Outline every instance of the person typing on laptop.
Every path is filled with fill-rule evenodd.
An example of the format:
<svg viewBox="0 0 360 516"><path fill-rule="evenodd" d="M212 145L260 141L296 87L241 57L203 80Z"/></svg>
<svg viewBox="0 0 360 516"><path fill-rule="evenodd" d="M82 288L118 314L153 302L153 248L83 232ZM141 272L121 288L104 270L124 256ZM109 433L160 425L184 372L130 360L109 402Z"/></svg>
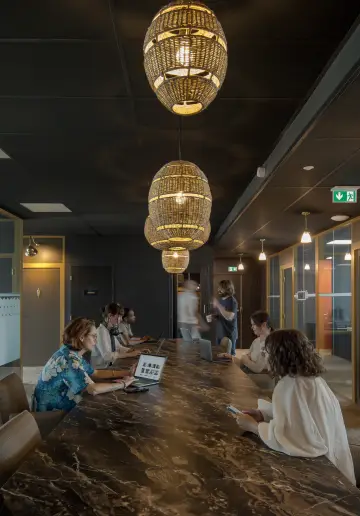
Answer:
<svg viewBox="0 0 360 516"><path fill-rule="evenodd" d="M135 337L133 334L131 325L136 322L136 318L134 310L131 308L124 308L124 314L122 320L119 325L119 330L121 334L123 341L127 347L132 345L145 343L149 339L146 337L141 338L139 337Z"/></svg>
<svg viewBox="0 0 360 516"><path fill-rule="evenodd" d="M97 342L91 353L91 361L94 367L99 368L105 368L113 364L117 359L124 358L138 357L142 351L136 350L132 350L125 346L122 340L119 325L122 319L120 313L120 306L116 303L110 303L105 308L103 312L103 321L97 329Z"/></svg>

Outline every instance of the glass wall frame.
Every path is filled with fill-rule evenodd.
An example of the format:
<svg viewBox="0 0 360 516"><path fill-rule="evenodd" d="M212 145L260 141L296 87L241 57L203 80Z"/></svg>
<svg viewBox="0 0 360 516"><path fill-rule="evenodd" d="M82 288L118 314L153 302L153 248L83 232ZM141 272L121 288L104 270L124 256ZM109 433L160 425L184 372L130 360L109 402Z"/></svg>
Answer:
<svg viewBox="0 0 360 516"><path fill-rule="evenodd" d="M271 274L274 274L271 264L277 263L280 272L281 255L286 251L294 250L294 296L293 300L294 312L294 326L303 331L314 344L321 354L334 356L351 363L348 375L347 399L351 397L352 401L360 403L360 286L356 282L360 282L360 216L338 225L326 231L313 236L312 248L299 243L269 257L267 265L267 310L271 314L275 303L271 301L274 290L271 286ZM324 245L326 250L330 249L333 263L326 274L332 277L332 283L331 292L325 292L323 283L324 279L323 272L325 256ZM327 298L331 300L331 316L327 330L327 339L324 340L324 301ZM347 240L341 245L343 249L336 244L327 243L336 240ZM306 272L299 271L308 263L310 267ZM278 295L280 296L279 305L283 302L280 289ZM305 257L301 255L305 246L306 252ZM351 237L344 238L346 232ZM331 270L335 267L336 271Z"/></svg>
<svg viewBox="0 0 360 516"><path fill-rule="evenodd" d="M0 379L13 372L17 373L22 378L22 373L21 352L22 348L21 335L21 302L22 280L22 251L23 225L22 220L0 208L0 339L1 343L0 350Z"/></svg>

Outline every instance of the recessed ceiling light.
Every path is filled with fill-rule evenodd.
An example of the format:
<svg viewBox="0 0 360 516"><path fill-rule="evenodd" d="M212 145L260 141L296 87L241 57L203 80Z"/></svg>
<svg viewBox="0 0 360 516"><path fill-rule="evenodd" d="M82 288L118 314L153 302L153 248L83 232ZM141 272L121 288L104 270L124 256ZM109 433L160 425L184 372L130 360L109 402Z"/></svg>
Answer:
<svg viewBox="0 0 360 516"><path fill-rule="evenodd" d="M11 159L10 156L8 156L1 148L0 150L0 159Z"/></svg>
<svg viewBox="0 0 360 516"><path fill-rule="evenodd" d="M72 211L63 204L61 203L20 203L22 206L33 212L44 213L54 212L63 213L67 213Z"/></svg>
<svg viewBox="0 0 360 516"><path fill-rule="evenodd" d="M345 215L335 215L331 217L331 221L332 220L336 222L341 222L345 221L349 219L349 216Z"/></svg>
<svg viewBox="0 0 360 516"><path fill-rule="evenodd" d="M304 165L303 170L310 171L314 169L315 167L311 165L307 165L309 166L305 166Z"/></svg>
<svg viewBox="0 0 360 516"><path fill-rule="evenodd" d="M338 239L340 240L335 240L327 242L327 245L351 245L352 241L349 239L344 239L342 240Z"/></svg>

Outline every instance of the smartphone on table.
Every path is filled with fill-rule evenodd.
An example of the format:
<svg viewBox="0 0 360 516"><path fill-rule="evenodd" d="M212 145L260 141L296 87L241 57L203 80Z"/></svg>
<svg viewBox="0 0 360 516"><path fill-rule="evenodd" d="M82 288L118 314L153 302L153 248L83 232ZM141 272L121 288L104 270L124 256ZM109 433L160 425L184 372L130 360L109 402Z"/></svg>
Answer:
<svg viewBox="0 0 360 516"><path fill-rule="evenodd" d="M238 410L238 409L231 405L229 405L228 407L227 405L227 410L231 413L235 415L242 414L242 411Z"/></svg>

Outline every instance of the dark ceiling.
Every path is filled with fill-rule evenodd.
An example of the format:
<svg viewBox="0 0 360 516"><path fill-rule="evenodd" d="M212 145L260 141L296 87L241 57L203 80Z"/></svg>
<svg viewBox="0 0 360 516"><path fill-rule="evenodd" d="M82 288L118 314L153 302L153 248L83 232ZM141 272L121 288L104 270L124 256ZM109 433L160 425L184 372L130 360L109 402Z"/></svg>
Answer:
<svg viewBox="0 0 360 516"><path fill-rule="evenodd" d="M2 77L0 83L0 146L13 160L0 160L1 187L0 206L28 220L25 227L28 232L55 234L141 234L147 211L147 193L152 177L163 164L177 158L177 117L168 112L156 99L147 82L143 68L142 47L145 32L153 16L167 1L93 0L22 0L1 1L0 16ZM341 0L232 0L208 0L207 5L215 10L228 39L229 65L227 76L219 96L204 113L183 120L182 157L197 163L209 178L214 200L211 220L213 229L217 230L253 177L257 167L265 161L286 126L311 92L315 82L360 13L359 0ZM61 202L73 211L69 214L34 214L19 205L23 202ZM239 244L239 238L227 243L228 247Z"/></svg>
<svg viewBox="0 0 360 516"><path fill-rule="evenodd" d="M303 119L313 98L307 103L284 133L277 147L283 148L284 157L275 168L268 181L264 181L263 187L258 189L239 212L234 221L225 232L222 228L217 236L217 247L227 253L231 251L237 254L241 252L259 253L261 244L259 240L264 237L267 251L274 252L281 250L299 241L304 228L304 219L300 213L307 211L311 213L308 219L309 228L314 235L338 224L330 219L335 215L346 215L350 217L360 216L360 198L356 204L333 204L331 189L337 186L360 186L360 26L358 26L338 56L318 85L318 91L314 91L314 98L329 88L330 81L338 76L340 88L334 90L334 95L331 102L322 94L325 107L321 113L316 116L309 127L304 126L304 133L293 147L284 144L293 127ZM350 73L341 81L341 68L344 63L349 65ZM307 172L303 167L313 165L313 169Z"/></svg>

